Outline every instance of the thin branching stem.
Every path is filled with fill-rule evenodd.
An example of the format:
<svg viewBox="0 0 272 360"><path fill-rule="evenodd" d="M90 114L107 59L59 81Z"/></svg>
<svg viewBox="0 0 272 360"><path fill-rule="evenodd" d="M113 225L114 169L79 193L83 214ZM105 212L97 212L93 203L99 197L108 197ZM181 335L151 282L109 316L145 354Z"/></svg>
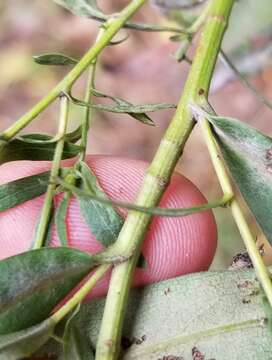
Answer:
<svg viewBox="0 0 272 360"><path fill-rule="evenodd" d="M83 190L76 187L71 184L61 180L57 180L64 189L68 190L75 195L82 197L88 198L92 200L110 207L119 207L125 209L138 211L147 214L159 216L172 217L177 217L191 215L191 214L206 211L214 208L221 207L225 207L229 204L232 199L232 194L225 193L223 197L210 203L208 203L188 208L174 208L148 207L136 205L134 204L116 200L105 199L105 198L95 196L94 194L87 190Z"/></svg>
<svg viewBox="0 0 272 360"><path fill-rule="evenodd" d="M59 129L57 135L59 139L56 146L52 163L51 171L49 181L45 198L39 221L37 230L35 236L34 242L33 249L36 249L42 247L46 236L49 224L53 201L54 196L56 187L55 180L59 173L65 140L68 122L69 108L69 100L64 94L60 98L60 112Z"/></svg>
<svg viewBox="0 0 272 360"><path fill-rule="evenodd" d="M90 127L90 123L92 119L93 113L93 108L91 107L85 107L84 112L84 116L82 124L81 143L81 149L82 149L80 154L79 161L83 161L85 159L87 147L88 136L88 132ZM91 104L92 102L92 91L95 87L95 82L97 63L97 56L92 62L89 68L88 76L85 94L84 100L86 103ZM96 43L99 42L99 41L102 36L104 32L104 31L103 27L99 32L96 39Z"/></svg>
<svg viewBox="0 0 272 360"><path fill-rule="evenodd" d="M124 25L127 21L147 0L132 0L127 7L124 8L118 15L104 23L103 26L105 30L99 41L93 45L74 67L55 88L54 88L40 101L29 111L3 132L0 136L0 140L9 140L14 137L17 133L25 127L56 99L60 94L70 88L79 77L89 66L92 62L110 42L116 34Z"/></svg>
<svg viewBox="0 0 272 360"><path fill-rule="evenodd" d="M99 266L86 282L80 288L64 305L51 316L51 318L56 324L60 321L79 304L84 300L84 299L90 292L96 284L104 275L111 267L112 266L108 264L104 264Z"/></svg>
<svg viewBox="0 0 272 360"><path fill-rule="evenodd" d="M257 89L250 82L237 68L228 57L222 49L220 52L220 57L223 62L227 67L231 69L231 70L244 86L251 91L256 98L262 103L270 109L272 110L272 101L270 100Z"/></svg>

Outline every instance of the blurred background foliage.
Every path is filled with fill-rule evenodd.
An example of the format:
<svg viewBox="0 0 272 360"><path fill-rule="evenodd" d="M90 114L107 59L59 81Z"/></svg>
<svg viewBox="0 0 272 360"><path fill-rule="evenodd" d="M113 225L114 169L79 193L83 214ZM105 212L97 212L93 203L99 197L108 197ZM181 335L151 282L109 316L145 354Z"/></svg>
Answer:
<svg viewBox="0 0 272 360"><path fill-rule="evenodd" d="M94 40L98 27L95 21L77 17L60 7L50 0L1 0L0 5L0 107L1 130L5 128L26 111L55 85L68 71L68 67L40 66L33 61L32 56L46 52L61 52L79 59ZM129 39L120 45L108 47L101 56L97 76L97 88L109 94L120 96L134 103L157 102L177 102L184 84L189 67L185 62L178 63L172 56L178 45L169 41L169 34L128 31ZM223 47L239 68L262 93L272 99L272 11L271 0L239 0L236 4ZM146 127L126 116L100 112L95 114L94 120L89 136L89 153L109 154L130 157L150 161L171 118L173 110L152 114L157 127ZM235 117L248 123L269 135L272 134L272 112L255 99L253 95L236 80L231 71L227 69L219 62L215 74L211 90L210 102L219 114ZM192 180L210 200L220 196L221 192L198 127L196 127L186 146L184 154L177 169ZM219 234L219 246L212 268L224 268L230 264L232 256L244 248L239 235L228 209L215 210ZM177 11L169 13L166 9L155 5L157 0L153 0L138 13L134 20L143 22L166 23L166 18L181 17ZM24 132L43 132L55 134L58 116L58 108L53 104L35 121ZM107 1L99 1L100 6L108 12L115 12L128 2L123 0ZM75 129L81 120L82 111L79 107L73 107L70 125L71 129ZM82 96L86 78L82 77L75 86L74 94ZM246 210L257 238L261 236L257 227L247 209Z"/></svg>

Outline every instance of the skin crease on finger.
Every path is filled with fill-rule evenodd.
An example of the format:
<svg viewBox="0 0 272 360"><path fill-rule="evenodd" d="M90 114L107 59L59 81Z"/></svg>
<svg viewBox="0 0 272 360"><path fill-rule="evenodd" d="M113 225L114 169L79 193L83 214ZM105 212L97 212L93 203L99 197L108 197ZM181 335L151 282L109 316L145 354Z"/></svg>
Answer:
<svg viewBox="0 0 272 360"><path fill-rule="evenodd" d="M212 210L183 217L172 218L168 217L154 217L147 232L143 246L142 252L147 262L147 268L136 268L133 284L135 286L143 285L189 273L206 270L209 268L215 253L217 241L217 230ZM142 161L108 156L93 155L87 157L87 163L95 172L101 186L111 199L133 202L143 179L148 164ZM28 250L33 239L33 233L43 202L44 196L41 196L0 214L0 259L20 253ZM207 201L194 184L182 175L174 173L160 203L160 207L176 208L189 207L205 203ZM82 218L76 200L72 198L68 212L67 227L69 239L69 246L92 253L102 250L102 246L94 237ZM39 173L50 169L50 162L18 161L2 165L0 173L0 184L5 183L23 177ZM106 293L110 274L107 275L98 283L93 291L91 296L100 296ZM54 228L51 242L51 246L58 246L59 242ZM63 161L66 166L71 164L73 160ZM56 206L62 195L58 195L55 202ZM121 214L125 216L126 210L120 210Z"/></svg>

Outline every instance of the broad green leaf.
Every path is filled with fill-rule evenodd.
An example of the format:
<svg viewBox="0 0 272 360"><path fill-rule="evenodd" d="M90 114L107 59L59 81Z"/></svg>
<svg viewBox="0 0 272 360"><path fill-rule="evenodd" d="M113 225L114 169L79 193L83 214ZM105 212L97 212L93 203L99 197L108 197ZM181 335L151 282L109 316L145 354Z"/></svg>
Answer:
<svg viewBox="0 0 272 360"><path fill-rule="evenodd" d="M263 296L253 270L206 272L183 276L134 290L130 294L129 303L124 324L123 339L129 346L123 353L122 359L127 360L133 359L150 360L157 360L167 356L178 356L185 359L192 359L192 352L202 354L202 359L235 360L271 360L271 335L267 327L262 301ZM99 331L105 300L95 300L89 303L83 304L79 312L74 319L75 323L88 338L92 345L95 346ZM49 343L43 350L49 348Z"/></svg>
<svg viewBox="0 0 272 360"><path fill-rule="evenodd" d="M116 212L114 208L107 207L103 204L96 202L91 199L84 197L78 197L78 200L80 207L81 212L87 224L90 228L94 236L106 247L114 243L117 238L120 231L122 227L124 221L122 217ZM108 199L105 193L100 186L93 172L85 163L81 162L82 188L86 188L95 195L105 199Z"/></svg>
<svg viewBox="0 0 272 360"><path fill-rule="evenodd" d="M244 198L270 243L272 243L272 226L271 215L272 193L272 139L253 128L235 119L221 117L209 116L208 119L212 124L220 147L224 158L234 179L238 186Z"/></svg>
<svg viewBox="0 0 272 360"><path fill-rule="evenodd" d="M36 134L36 138L30 135L26 138L22 137L18 139L11 140L11 141L1 145L0 152L0 164L11 161L22 160L35 160L39 161L44 160L52 160L55 152L56 142L50 142L50 138L44 143L38 140L43 137L44 139L48 138L46 135ZM81 148L77 145L73 144L69 142L65 142L62 159L65 159L75 157L79 152Z"/></svg>
<svg viewBox="0 0 272 360"><path fill-rule="evenodd" d="M62 246L68 246L68 239L66 223L67 212L69 204L71 198L71 194L69 193L65 193L63 198L61 200L59 206L56 211L55 214L55 221L56 229L60 242Z"/></svg>
<svg viewBox="0 0 272 360"><path fill-rule="evenodd" d="M17 205L24 203L24 202L39 196L46 192L47 184L49 180L50 172L49 172L44 172L39 174L26 177L4 184L0 186L0 211L4 211Z"/></svg>
<svg viewBox="0 0 272 360"><path fill-rule="evenodd" d="M2 260L0 264L0 334L6 334L24 329L32 326L46 319L52 310L61 299L86 276L95 265L95 260L91 255L69 248L45 248L34 250Z"/></svg>
<svg viewBox="0 0 272 360"><path fill-rule="evenodd" d="M33 56L34 61L39 64L44 65L74 65L79 61L75 59L63 54L57 53L50 53L52 54L47 54L37 55Z"/></svg>
<svg viewBox="0 0 272 360"><path fill-rule="evenodd" d="M40 348L43 344L47 342L49 338L53 335L54 329L56 325L54 321L50 318L39 324L23 330L0 336L0 360L16 360L24 358L27 356L29 356Z"/></svg>

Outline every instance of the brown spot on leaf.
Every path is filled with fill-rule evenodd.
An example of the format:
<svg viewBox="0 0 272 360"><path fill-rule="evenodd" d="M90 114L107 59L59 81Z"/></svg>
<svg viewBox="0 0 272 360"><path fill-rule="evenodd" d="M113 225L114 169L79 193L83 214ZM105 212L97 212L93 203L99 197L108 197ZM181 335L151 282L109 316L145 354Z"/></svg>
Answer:
<svg viewBox="0 0 272 360"><path fill-rule="evenodd" d="M252 302L251 301L250 299L244 299L246 298L242 299L242 303L244 304L248 304Z"/></svg>
<svg viewBox="0 0 272 360"><path fill-rule="evenodd" d="M131 339L127 337L123 336L121 340L121 346L124 351L134 344L137 345L141 345L146 339L146 335L142 335L140 338L132 337Z"/></svg>
<svg viewBox="0 0 272 360"><path fill-rule="evenodd" d="M272 160L272 148L269 148L266 152L266 156L265 156L267 160Z"/></svg>
<svg viewBox="0 0 272 360"><path fill-rule="evenodd" d="M243 282L238 284L237 285L238 288L246 288L254 286L252 285L254 284L250 281L247 280Z"/></svg>
<svg viewBox="0 0 272 360"><path fill-rule="evenodd" d="M205 356L201 353L197 347L193 347L192 350L192 359L195 360L205 360Z"/></svg>
<svg viewBox="0 0 272 360"><path fill-rule="evenodd" d="M171 291L169 287L164 290L164 295L166 295L167 296L170 292Z"/></svg>

